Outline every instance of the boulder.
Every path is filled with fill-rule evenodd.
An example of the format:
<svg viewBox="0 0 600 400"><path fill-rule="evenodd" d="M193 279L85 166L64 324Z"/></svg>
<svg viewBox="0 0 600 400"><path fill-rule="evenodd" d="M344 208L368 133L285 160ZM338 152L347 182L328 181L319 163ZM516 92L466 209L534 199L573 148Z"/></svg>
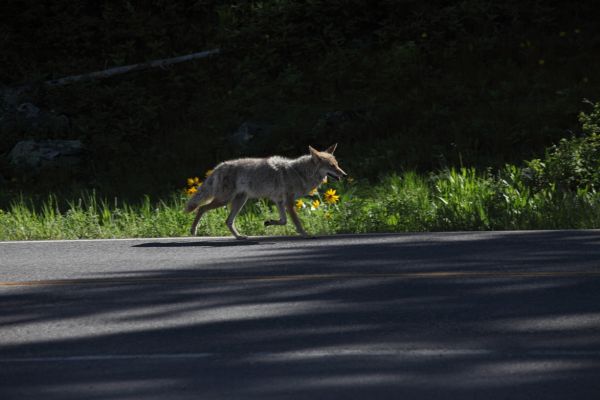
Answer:
<svg viewBox="0 0 600 400"><path fill-rule="evenodd" d="M8 155L8 162L14 167L22 169L37 170L50 167L72 167L78 165L82 160L85 150L83 144L78 140L25 140L17 143L13 148Z"/></svg>
<svg viewBox="0 0 600 400"><path fill-rule="evenodd" d="M252 122L244 122L230 135L229 142L233 145L235 149L242 152L259 148L264 145L271 135L273 129L269 125Z"/></svg>
<svg viewBox="0 0 600 400"><path fill-rule="evenodd" d="M71 131L71 121L66 115L58 113L53 110L43 110L31 102L13 103L14 99L10 99L8 95L0 95L0 133L22 132L27 135L44 134L64 134Z"/></svg>

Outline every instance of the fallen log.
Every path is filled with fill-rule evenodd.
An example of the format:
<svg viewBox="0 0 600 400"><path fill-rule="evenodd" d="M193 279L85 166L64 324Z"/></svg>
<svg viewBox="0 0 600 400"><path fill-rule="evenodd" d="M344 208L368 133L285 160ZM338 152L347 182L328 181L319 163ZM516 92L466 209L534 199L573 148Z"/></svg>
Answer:
<svg viewBox="0 0 600 400"><path fill-rule="evenodd" d="M163 68L170 65L197 59L205 58L219 53L221 49L213 49L181 56L164 59L154 60L142 63L116 67L84 74L68 76L43 82L43 84L51 87L55 86L59 86L86 81L106 78L130 72L138 71L153 68Z"/></svg>

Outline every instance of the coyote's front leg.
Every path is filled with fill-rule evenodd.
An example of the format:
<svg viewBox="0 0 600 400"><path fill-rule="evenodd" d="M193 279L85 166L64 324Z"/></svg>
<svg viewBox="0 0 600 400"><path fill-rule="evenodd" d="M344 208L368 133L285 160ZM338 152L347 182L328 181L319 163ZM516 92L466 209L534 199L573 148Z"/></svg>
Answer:
<svg viewBox="0 0 600 400"><path fill-rule="evenodd" d="M295 226L298 233L305 238L312 238L315 236L311 236L307 234L307 233L302 226L301 222L296 212L295 207L294 198L289 198L286 204L286 207L289 214Z"/></svg>
<svg viewBox="0 0 600 400"><path fill-rule="evenodd" d="M247 236L240 234L237 230L234 224L236 216L247 201L247 194L241 193L234 197L231 203L231 210L229 215L226 221L226 225L234 236L239 240L247 239Z"/></svg>

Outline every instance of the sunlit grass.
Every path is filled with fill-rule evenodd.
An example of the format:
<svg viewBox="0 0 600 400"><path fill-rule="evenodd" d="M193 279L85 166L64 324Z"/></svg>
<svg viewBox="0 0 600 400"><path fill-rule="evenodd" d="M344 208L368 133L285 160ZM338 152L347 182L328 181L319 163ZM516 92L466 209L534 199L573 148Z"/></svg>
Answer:
<svg viewBox="0 0 600 400"><path fill-rule="evenodd" d="M522 182L522 170L512 165L497 173L478 172L473 169L452 169L428 176L424 176L409 172L384 178L377 184L353 180L325 184L316 192L299 200L295 206L306 230L313 234L323 234L373 232L533 229L600 228L600 194L592 189L579 189L575 191L561 191L554 186L532 189ZM135 204L123 204L117 199L107 200L91 192L67 202L60 202L54 195L39 203L34 203L22 197L18 198L5 210L0 210L0 240L154 237L187 236L194 215L182 211L188 196L183 192L173 194L170 198L153 202L147 197ZM297 235L293 225L264 227L264 220L278 218L277 208L270 202L265 200L250 201L238 216L236 224L241 233L249 235ZM197 233L202 236L230 236L224 222L228 214L227 207L205 213Z"/></svg>

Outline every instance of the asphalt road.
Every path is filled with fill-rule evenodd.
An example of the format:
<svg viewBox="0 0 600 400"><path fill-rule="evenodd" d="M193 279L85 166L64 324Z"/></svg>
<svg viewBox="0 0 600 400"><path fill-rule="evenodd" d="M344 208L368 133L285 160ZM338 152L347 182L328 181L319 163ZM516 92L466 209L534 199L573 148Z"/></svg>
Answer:
<svg viewBox="0 0 600 400"><path fill-rule="evenodd" d="M513 399L597 399L600 392L600 231L560 231L552 232L497 232L338 236L305 240L293 238L260 238L242 242L227 238L202 238L0 243L0 400L11 399Z"/></svg>

